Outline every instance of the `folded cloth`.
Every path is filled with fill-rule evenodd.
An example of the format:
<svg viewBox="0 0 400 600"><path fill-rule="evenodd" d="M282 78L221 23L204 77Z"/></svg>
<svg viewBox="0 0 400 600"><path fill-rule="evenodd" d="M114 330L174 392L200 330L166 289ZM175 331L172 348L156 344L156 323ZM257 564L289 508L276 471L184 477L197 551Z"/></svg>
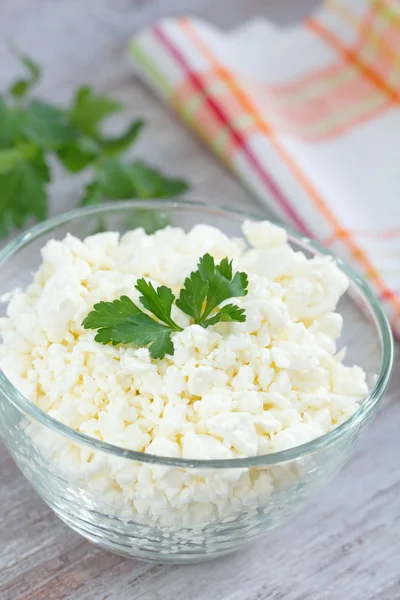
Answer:
<svg viewBox="0 0 400 600"><path fill-rule="evenodd" d="M356 267L371 283L384 304L395 331L400 333L400 7L396 0L329 0L300 26L281 29L259 18L228 34L195 18L166 19L136 36L129 47L141 75L177 112L240 178L275 214L306 234L318 240Z"/></svg>

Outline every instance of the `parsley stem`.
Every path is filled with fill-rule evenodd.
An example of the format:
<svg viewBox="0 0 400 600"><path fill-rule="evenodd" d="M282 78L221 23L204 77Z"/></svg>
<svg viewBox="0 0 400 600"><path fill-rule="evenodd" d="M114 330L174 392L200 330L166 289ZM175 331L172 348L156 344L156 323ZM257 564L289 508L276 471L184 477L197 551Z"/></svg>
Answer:
<svg viewBox="0 0 400 600"><path fill-rule="evenodd" d="M172 320L164 321L168 326L169 324L170 329L175 332L182 332L183 330L183 328L181 327Z"/></svg>

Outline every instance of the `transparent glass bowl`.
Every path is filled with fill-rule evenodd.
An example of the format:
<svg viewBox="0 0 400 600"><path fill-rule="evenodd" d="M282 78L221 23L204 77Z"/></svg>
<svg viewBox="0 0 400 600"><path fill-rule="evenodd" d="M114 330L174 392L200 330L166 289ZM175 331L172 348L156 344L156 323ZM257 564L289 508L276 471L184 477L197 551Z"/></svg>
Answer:
<svg viewBox="0 0 400 600"><path fill-rule="evenodd" d="M110 550L126 555L154 561L191 562L229 553L281 523L302 507L308 496L314 493L342 467L375 414L388 383L392 362L392 337L385 315L371 290L349 267L337 258L338 266L350 277L351 285L337 308L344 318L343 334L340 344L348 347L346 362L359 365L366 371L370 392L360 408L350 419L330 433L306 444L278 453L248 458L227 460L186 460L154 456L131 451L98 441L70 429L41 411L21 395L4 375L0 373L0 433L18 466L39 494L64 522L87 538ZM35 227L7 246L0 254L1 273L0 294L28 284L40 263L40 248L51 238L62 239L68 231L81 238L93 233L100 221L105 229L123 231L155 219L188 229L199 223L215 225L231 236L241 236L241 223L247 218L260 218L233 211L198 203L154 201L127 201L77 210ZM166 511L166 492L173 498L174 486L180 487L196 483L198 491L195 501ZM312 241L289 231L291 246L309 256L328 252ZM147 498L136 501L129 483L139 478L148 491ZM82 474L79 468L79 457L89 452L93 471ZM221 498L217 508L210 500L207 490L211 484Z"/></svg>

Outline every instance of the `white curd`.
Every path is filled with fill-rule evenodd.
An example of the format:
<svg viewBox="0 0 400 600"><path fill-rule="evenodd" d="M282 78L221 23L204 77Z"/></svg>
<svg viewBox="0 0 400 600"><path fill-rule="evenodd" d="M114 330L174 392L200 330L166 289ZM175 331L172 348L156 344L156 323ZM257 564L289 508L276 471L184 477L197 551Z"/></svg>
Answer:
<svg viewBox="0 0 400 600"><path fill-rule="evenodd" d="M71 428L102 441L144 453L187 459L224 459L255 456L285 450L327 433L354 414L367 391L364 372L358 366L344 366L342 353L336 352L336 340L340 334L343 319L334 309L349 283L332 259L323 256L309 259L289 247L284 230L267 222L245 222L243 229L245 239L230 239L216 228L199 224L187 233L172 226L147 236L141 228L121 236L111 231L80 240L70 234L62 241L50 240L42 250L43 261L27 290L16 290L9 301L6 318L1 319L0 365L13 384L38 407ZM100 493L119 515L169 524L201 522L214 517L222 518L271 493L294 475L291 467L259 470L233 469L218 474L130 462L78 446L32 423L28 429L35 444L61 469L83 480L89 490ZM139 304L135 283L140 276L150 279L154 285L168 285L177 295L186 278L206 251L219 260L227 256L233 260L234 270L246 271L249 279L248 296L230 300L246 310L245 323L221 323L206 329L190 323L190 318L174 305L172 316L185 330L173 334L174 355L153 361L146 347L102 345L94 341L95 331L83 329L82 321L96 302L113 300L124 294Z"/></svg>

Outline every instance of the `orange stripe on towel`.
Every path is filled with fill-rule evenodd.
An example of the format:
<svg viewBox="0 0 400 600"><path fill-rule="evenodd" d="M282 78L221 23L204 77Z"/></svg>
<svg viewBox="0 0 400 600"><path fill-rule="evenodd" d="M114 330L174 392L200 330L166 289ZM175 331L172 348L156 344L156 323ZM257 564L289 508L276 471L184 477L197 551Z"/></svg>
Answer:
<svg viewBox="0 0 400 600"><path fill-rule="evenodd" d="M363 63L356 51L343 45L342 41L315 19L309 18L305 23L306 27L311 31L317 35L340 54L348 62L360 70L370 82L374 84L377 89L386 95L391 100L397 103L400 99L400 94L389 86L374 70L370 68L367 64Z"/></svg>

